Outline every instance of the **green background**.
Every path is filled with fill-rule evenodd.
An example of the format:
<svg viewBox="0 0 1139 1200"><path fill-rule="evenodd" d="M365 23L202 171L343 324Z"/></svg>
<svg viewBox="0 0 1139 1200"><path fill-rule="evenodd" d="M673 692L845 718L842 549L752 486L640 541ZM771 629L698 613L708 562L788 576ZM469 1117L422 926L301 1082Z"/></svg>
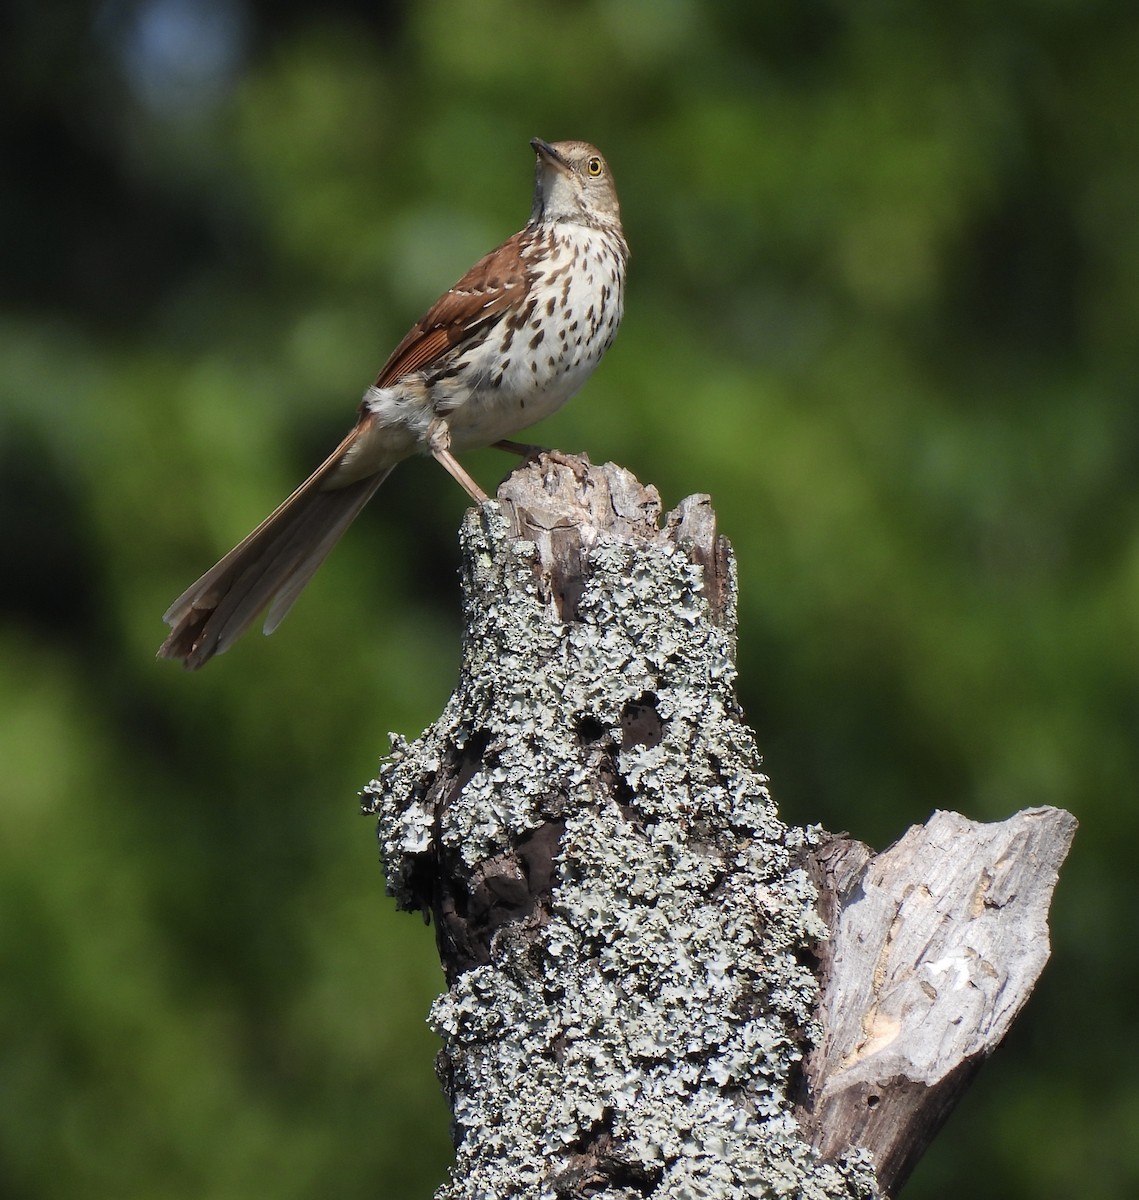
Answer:
<svg viewBox="0 0 1139 1200"><path fill-rule="evenodd" d="M479 255L520 226L529 210L532 136L594 140L616 173L633 257L623 332L597 376L535 438L627 466L673 503L709 491L741 567L740 690L784 814L885 845L939 806L991 821L1040 803L1070 807L1082 825L1055 900L1053 958L1025 1014L918 1169L907 1196L1132 1198L1139 1192L1136 852L1139 680L1139 9L1125 0L961 0L957 2L616 0L592 3L269 4L267 0L11 3L0 18L0 563L0 1191L27 1198L430 1197L450 1158L425 1012L440 982L431 932L385 899L371 826L355 801L395 730L413 737L438 714L454 682L458 652L456 531L466 497L434 463L409 463L385 486L272 640L252 636L197 676L153 660L168 602L280 500L346 432L362 390L412 320ZM512 465L489 450L466 460L488 488Z"/></svg>

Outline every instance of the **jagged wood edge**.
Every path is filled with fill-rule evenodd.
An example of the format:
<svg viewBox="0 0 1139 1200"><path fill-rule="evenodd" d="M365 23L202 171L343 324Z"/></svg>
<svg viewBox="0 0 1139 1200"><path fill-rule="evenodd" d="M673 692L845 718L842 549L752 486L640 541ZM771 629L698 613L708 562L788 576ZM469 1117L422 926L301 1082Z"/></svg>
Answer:
<svg viewBox="0 0 1139 1200"><path fill-rule="evenodd" d="M826 1157L856 1145L872 1151L882 1192L895 1195L985 1060L992 1054L1027 1001L1049 955L1047 914L1057 877L1076 830L1076 818L1060 808L1026 809L999 824L979 824L954 813L936 812L925 825L912 827L894 846L876 856L860 842L832 837L813 853L813 874L831 936L820 948L820 1042L805 1067L805 1096L796 1116L812 1142Z"/></svg>

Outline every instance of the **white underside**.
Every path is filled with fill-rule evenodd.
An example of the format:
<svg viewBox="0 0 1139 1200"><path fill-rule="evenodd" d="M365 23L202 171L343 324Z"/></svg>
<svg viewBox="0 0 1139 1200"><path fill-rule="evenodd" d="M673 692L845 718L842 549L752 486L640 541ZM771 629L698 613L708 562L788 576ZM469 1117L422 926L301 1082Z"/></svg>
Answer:
<svg viewBox="0 0 1139 1200"><path fill-rule="evenodd" d="M569 273L570 285L563 298L564 274L543 294L542 279L535 284L538 300L532 320L517 329L509 348L503 353L501 332L494 331L481 343L477 338L455 349L453 362L463 361L459 375L445 375L446 361L409 374L391 387L367 389L363 404L378 418L366 436L359 438L335 476L342 482L384 469L413 454L429 452L428 434L441 418L449 429L451 449L459 451L490 445L552 415L584 384L613 338L622 315L624 273L601 265L598 235L575 230L582 267ZM556 292L558 302L552 316L545 314L545 302ZM590 336L584 315L593 307L595 332ZM544 331L541 341L532 349L530 343L540 329Z"/></svg>

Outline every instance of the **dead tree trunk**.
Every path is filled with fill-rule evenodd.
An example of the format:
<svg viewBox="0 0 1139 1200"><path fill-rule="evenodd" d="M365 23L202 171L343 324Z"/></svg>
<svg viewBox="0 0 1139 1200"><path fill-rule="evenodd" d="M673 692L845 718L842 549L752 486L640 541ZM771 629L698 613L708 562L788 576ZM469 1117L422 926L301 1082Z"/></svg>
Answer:
<svg viewBox="0 0 1139 1200"><path fill-rule="evenodd" d="M444 1045L437 1065L453 1110L457 1163L438 1200L502 1197L872 1197L894 1193L981 1062L1002 1038L1047 959L1046 907L1076 822L1058 809L1036 809L989 827L943 812L876 858L864 846L781 824L760 771L760 756L734 696L736 574L706 497L690 497L660 523L659 496L619 468L546 455L519 470L463 527L465 632L460 683L438 722L412 745L398 739L364 803L377 816L388 887L401 906L432 917L449 986L431 1014Z"/></svg>

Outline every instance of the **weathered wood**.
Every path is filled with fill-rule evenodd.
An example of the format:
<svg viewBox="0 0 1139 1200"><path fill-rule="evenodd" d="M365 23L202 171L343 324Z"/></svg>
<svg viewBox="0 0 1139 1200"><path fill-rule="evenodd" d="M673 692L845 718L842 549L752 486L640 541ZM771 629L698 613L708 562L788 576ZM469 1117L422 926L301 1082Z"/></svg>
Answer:
<svg viewBox="0 0 1139 1200"><path fill-rule="evenodd" d="M1046 917L1059 869L1075 834L1076 820L1064 810L1037 807L995 824L978 824L954 813L936 812L924 826L914 826L893 846L876 857L858 843L836 841L817 854L815 873L831 933L820 961L822 1036L807 1065L808 1100L796 1113L812 1144L828 1156L854 1145L873 1152L880 1188L891 1195L902 1184L980 1066L1002 1040L1030 993L1050 953Z"/></svg>
<svg viewBox="0 0 1139 1200"><path fill-rule="evenodd" d="M459 686L437 723L412 745L393 737L393 753L364 797L377 816L389 889L402 907L432 916L449 985L431 1014L444 1043L438 1066L454 1112L457 1165L439 1200L497 1196L876 1196L903 1178L960 1082L1007 1028L1047 954L1043 915L1072 826L1043 810L995 827L962 826L947 840L943 814L883 855L778 821L753 739L734 698L735 574L707 497L691 497L662 521L658 494L616 466L545 454L522 468L463 525L465 639Z"/></svg>

